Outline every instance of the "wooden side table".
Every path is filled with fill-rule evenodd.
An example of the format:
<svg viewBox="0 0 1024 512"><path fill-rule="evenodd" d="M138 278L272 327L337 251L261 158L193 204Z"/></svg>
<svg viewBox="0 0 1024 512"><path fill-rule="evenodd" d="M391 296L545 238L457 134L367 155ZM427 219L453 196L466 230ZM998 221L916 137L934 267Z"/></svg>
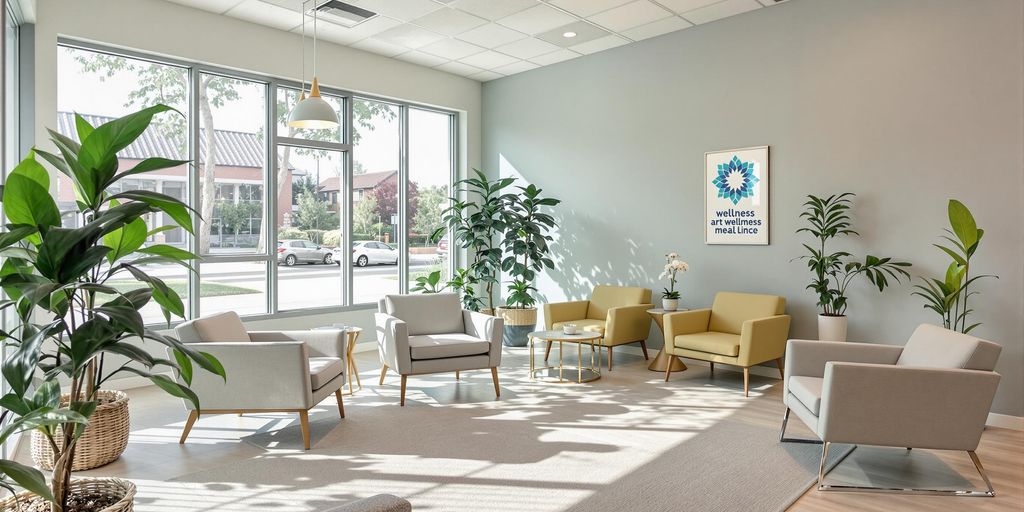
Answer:
<svg viewBox="0 0 1024 512"><path fill-rule="evenodd" d="M353 355L356 342L362 329L358 327L351 326L346 328L346 353L347 367L349 394L354 395L354 389L352 383L352 378L354 373L358 388L361 389L361 383L359 377L358 370Z"/></svg>
<svg viewBox="0 0 1024 512"><path fill-rule="evenodd" d="M677 357L666 353L664 345L649 366L650 371L665 372L669 364L671 364L671 371L676 372L683 371L687 369L686 365ZM665 344L671 343L664 334L663 316L667 313L671 313L676 311L667 311L663 309L657 308L648 310L647 311L662 332ZM685 310L676 310L679 311L687 311Z"/></svg>

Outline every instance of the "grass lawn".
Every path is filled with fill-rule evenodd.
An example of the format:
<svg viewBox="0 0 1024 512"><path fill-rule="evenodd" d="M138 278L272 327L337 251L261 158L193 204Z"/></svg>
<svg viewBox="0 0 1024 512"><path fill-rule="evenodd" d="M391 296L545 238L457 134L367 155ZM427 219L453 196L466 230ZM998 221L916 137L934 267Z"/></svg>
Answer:
<svg viewBox="0 0 1024 512"><path fill-rule="evenodd" d="M200 282L200 297L212 297L261 293L259 290L238 286L213 282ZM122 293L128 291L144 287L142 283L131 281L122 281L118 282L109 282L108 284ZM165 283L181 297L187 296L187 281L183 280L165 280Z"/></svg>

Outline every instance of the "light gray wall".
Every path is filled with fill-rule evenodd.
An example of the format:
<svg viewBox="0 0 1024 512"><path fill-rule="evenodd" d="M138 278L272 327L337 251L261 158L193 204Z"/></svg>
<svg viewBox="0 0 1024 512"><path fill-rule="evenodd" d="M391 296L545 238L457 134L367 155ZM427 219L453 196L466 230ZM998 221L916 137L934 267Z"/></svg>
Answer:
<svg viewBox="0 0 1024 512"><path fill-rule="evenodd" d="M975 262L977 270L1001 277L981 284L973 304L983 325L975 332L1005 347L998 369L1004 376L993 412L1024 415L1024 317L1022 267L1024 168L1024 77L1024 17L1021 0L797 0L484 84L483 163L492 174L519 175L565 201L556 213L561 223L554 251L557 268L539 280L540 293L549 301L585 297L593 283L637 284L661 290L657 277L664 253L678 250L691 269L682 279L682 304L690 308L707 306L720 289L784 294L794 319L792 337L816 337L814 297L804 289L810 277L803 262L791 260L802 253L798 216L805 195L856 192L855 223L862 236L836 245L856 253L910 259L915 276L942 272L949 260L930 245L943 233L947 198L964 200L987 233ZM702 171L704 151L770 144L771 246L708 246L703 243ZM849 339L901 344L919 323L935 321L906 283L880 295L862 283L851 294Z"/></svg>

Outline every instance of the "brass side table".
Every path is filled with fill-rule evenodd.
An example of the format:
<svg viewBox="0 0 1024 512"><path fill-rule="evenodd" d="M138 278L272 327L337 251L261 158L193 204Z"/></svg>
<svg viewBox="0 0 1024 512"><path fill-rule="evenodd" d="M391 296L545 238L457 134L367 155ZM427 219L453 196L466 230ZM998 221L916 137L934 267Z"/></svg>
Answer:
<svg viewBox="0 0 1024 512"><path fill-rule="evenodd" d="M676 372L683 371L687 369L686 365L677 357L666 353L664 346L649 365L648 369L652 371L665 372L669 364L671 364L671 371ZM664 331L663 318L666 313L672 313L678 311L687 311L685 310L668 311L658 308L647 310L647 311L663 334L664 344L671 343L664 335Z"/></svg>
<svg viewBox="0 0 1024 512"><path fill-rule="evenodd" d="M537 379L537 372L548 372L546 381L561 383L574 382L579 383L595 381L601 377L601 346L599 342L602 338L601 333L591 332L580 332L576 334L565 334L562 330L534 331L528 335L529 341L530 363L530 380ZM536 367L534 349L536 340L547 342L558 343L559 360L557 366L548 366ZM565 366L563 358L564 352L564 343L575 343L577 347L577 366ZM583 345L590 345L590 367L583 366ZM551 380L550 371L558 369L557 380ZM570 378L566 379L567 373ZM570 377L575 374L575 378Z"/></svg>

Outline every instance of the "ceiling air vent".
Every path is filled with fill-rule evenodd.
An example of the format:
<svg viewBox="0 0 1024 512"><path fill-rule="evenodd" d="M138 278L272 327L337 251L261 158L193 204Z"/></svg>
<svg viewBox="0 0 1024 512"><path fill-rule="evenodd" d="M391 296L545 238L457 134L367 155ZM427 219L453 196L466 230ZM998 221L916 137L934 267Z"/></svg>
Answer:
<svg viewBox="0 0 1024 512"><path fill-rule="evenodd" d="M347 27L353 27L378 15L377 13L337 0L328 0L317 5L315 9L319 18L328 21ZM309 9L308 14L312 14L313 9Z"/></svg>

